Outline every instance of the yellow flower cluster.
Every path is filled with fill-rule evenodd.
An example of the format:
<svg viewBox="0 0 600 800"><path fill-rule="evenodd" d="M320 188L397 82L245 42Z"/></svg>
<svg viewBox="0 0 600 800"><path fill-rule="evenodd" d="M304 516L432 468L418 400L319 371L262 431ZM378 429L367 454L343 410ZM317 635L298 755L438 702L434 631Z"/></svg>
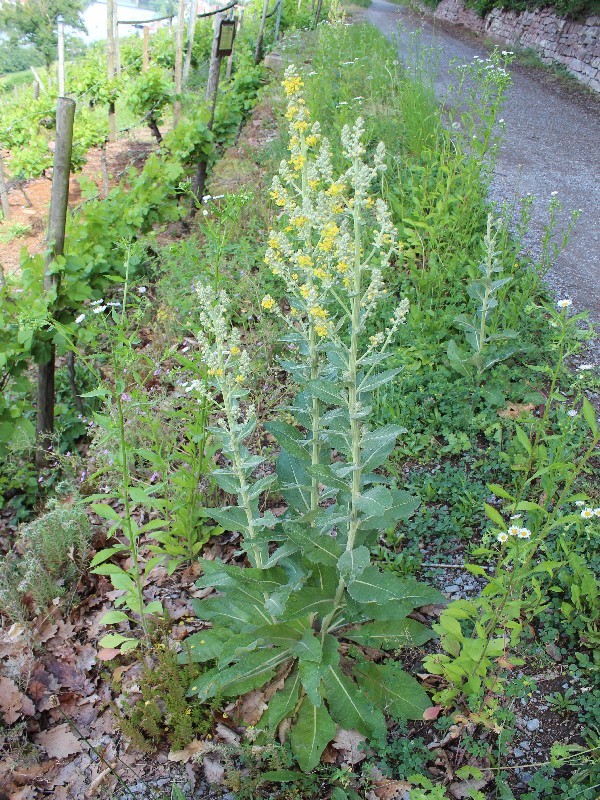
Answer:
<svg viewBox="0 0 600 800"><path fill-rule="evenodd" d="M304 84L300 76L294 75L296 76L291 76L285 79L282 83L285 92L288 97L298 93L303 88Z"/></svg>
<svg viewBox="0 0 600 800"><path fill-rule="evenodd" d="M273 308L275 304L275 300L268 294L262 298L261 305L265 310L269 311Z"/></svg>

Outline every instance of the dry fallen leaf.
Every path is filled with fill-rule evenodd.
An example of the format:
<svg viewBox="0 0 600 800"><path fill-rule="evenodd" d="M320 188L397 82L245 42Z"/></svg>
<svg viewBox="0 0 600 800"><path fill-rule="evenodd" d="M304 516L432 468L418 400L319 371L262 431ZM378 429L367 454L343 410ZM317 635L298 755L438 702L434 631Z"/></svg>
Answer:
<svg viewBox="0 0 600 800"><path fill-rule="evenodd" d="M98 660L103 661L109 661L113 659L120 654L120 650L112 648L103 648L98 651L97 656Z"/></svg>
<svg viewBox="0 0 600 800"><path fill-rule="evenodd" d="M491 780L491 773L486 773L479 779L472 778L457 782L452 783L448 786L448 790L452 796L458 800L471 797L474 790L480 790L486 786Z"/></svg>
<svg viewBox="0 0 600 800"><path fill-rule="evenodd" d="M239 719L240 723L246 726L256 726L267 706L264 693L260 690L255 690L242 697L237 705L236 712L236 719Z"/></svg>
<svg viewBox="0 0 600 800"><path fill-rule="evenodd" d="M524 404L508 403L507 408L502 410L498 411L498 415L504 418L516 419L523 413L531 411L535 408L535 404L531 403Z"/></svg>
<svg viewBox="0 0 600 800"><path fill-rule="evenodd" d="M374 786L374 796L380 800L408 800L411 788L411 784L406 781L399 781L383 778Z"/></svg>
<svg viewBox="0 0 600 800"><path fill-rule="evenodd" d="M423 713L423 720L436 720L442 710L442 706L433 706L426 709Z"/></svg>
<svg viewBox="0 0 600 800"><path fill-rule="evenodd" d="M213 749L215 746L205 741L196 739L191 742L182 750L169 752L168 757L168 761L186 763L194 757L202 754Z"/></svg>
<svg viewBox="0 0 600 800"><path fill-rule="evenodd" d="M223 765L216 760L207 757L203 759L204 774L206 779L209 784L222 784L225 771Z"/></svg>
<svg viewBox="0 0 600 800"><path fill-rule="evenodd" d="M367 754L364 744L366 740L365 736L354 730L338 729L336 736L332 743L332 747L340 751L345 762L352 765L359 763L366 758Z"/></svg>
<svg viewBox="0 0 600 800"><path fill-rule="evenodd" d="M11 724L17 721L20 716L24 713L30 716L34 713L34 709L30 699L20 691L17 685L12 679L5 677L0 677L0 710L7 724Z"/></svg>
<svg viewBox="0 0 600 800"><path fill-rule="evenodd" d="M60 759L79 752L83 750L81 742L71 730L68 723L64 723L34 736L34 741L45 750L49 757Z"/></svg>
<svg viewBox="0 0 600 800"><path fill-rule="evenodd" d="M239 744L240 736L231 729L222 723L218 723L216 726L215 731L216 736L223 741L229 744Z"/></svg>

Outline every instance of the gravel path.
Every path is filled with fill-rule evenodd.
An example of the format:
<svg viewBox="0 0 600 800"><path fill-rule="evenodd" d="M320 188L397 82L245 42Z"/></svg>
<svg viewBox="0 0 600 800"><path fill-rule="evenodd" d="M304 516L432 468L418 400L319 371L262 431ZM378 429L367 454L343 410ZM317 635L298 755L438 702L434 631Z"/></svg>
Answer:
<svg viewBox="0 0 600 800"><path fill-rule="evenodd" d="M505 137L500 151L491 193L494 200L500 201L530 192L536 197L528 246L534 257L539 248L549 200L553 191L557 192L566 214L572 209L583 209L569 244L548 275L547 281L559 298L570 297L577 311L589 309L592 321L600 323L600 100L577 87L572 89L561 82L551 81L541 70L515 66L511 70L513 82L502 115L506 123ZM406 46L410 34L418 29L424 46L436 45L440 51L440 72L436 87L441 97L448 85L448 66L453 59L466 64L476 56L485 57L487 53L482 41L462 29L382 0L373 0L371 7L365 12L366 19L391 38L400 22L400 54ZM586 357L600 364L600 344L598 338Z"/></svg>

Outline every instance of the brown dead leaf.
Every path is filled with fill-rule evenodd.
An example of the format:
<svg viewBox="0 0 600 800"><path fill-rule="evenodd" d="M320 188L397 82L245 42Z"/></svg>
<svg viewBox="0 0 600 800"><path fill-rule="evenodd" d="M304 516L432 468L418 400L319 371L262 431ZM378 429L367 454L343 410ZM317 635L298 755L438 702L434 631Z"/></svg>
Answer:
<svg viewBox="0 0 600 800"><path fill-rule="evenodd" d="M359 763L366 758L367 754L364 744L367 738L355 730L339 729L332 743L332 747L341 752L344 762L353 765Z"/></svg>
<svg viewBox="0 0 600 800"><path fill-rule="evenodd" d="M246 726L255 726L258 722L267 707L264 694L261 690L254 690L241 698L237 704L236 713L236 718L242 724Z"/></svg>
<svg viewBox="0 0 600 800"><path fill-rule="evenodd" d="M64 723L34 736L34 741L45 750L49 757L54 758L61 759L73 754L81 752L83 749L80 741L71 730L68 723Z"/></svg>
<svg viewBox="0 0 600 800"><path fill-rule="evenodd" d="M35 710L29 698L21 692L15 682L11 679L6 677L0 676L0 708L5 722L9 725L17 721L22 714L31 716Z"/></svg>
<svg viewBox="0 0 600 800"><path fill-rule="evenodd" d="M411 784L406 781L391 780L383 777L374 787L374 796L380 800L408 800L411 787Z"/></svg>
<svg viewBox="0 0 600 800"><path fill-rule="evenodd" d="M426 709L423 713L423 719L428 721L437 719L437 718L442 710L442 706L433 706Z"/></svg>
<svg viewBox="0 0 600 800"><path fill-rule="evenodd" d="M498 411L498 415L504 418L516 419L523 413L531 411L535 408L535 404L531 403L524 404L512 403L508 403L506 409L500 410Z"/></svg>
<svg viewBox="0 0 600 800"><path fill-rule="evenodd" d="M223 765L215 759L205 757L203 760L204 773L206 779L209 784L222 784L225 772Z"/></svg>
<svg viewBox="0 0 600 800"><path fill-rule="evenodd" d="M130 664L128 665L122 665L116 668L113 673L113 681L119 684L124 674L134 665Z"/></svg>
<svg viewBox="0 0 600 800"><path fill-rule="evenodd" d="M112 648L103 648L98 651L97 656L98 660L103 661L109 661L113 659L120 654L120 650Z"/></svg>
<svg viewBox="0 0 600 800"><path fill-rule="evenodd" d="M214 745L202 740L195 739L191 742L182 750L169 752L168 757L168 761L185 763L189 761L194 757L210 751L214 748Z"/></svg>
<svg viewBox="0 0 600 800"><path fill-rule="evenodd" d="M217 723L215 730L216 736L223 741L229 744L238 744L240 740L240 736L231 729L222 723Z"/></svg>
<svg viewBox="0 0 600 800"><path fill-rule="evenodd" d="M486 773L479 779L472 778L457 782L452 783L448 786L448 790L452 796L458 800L471 797L474 790L480 790L486 786L491 780L491 773Z"/></svg>

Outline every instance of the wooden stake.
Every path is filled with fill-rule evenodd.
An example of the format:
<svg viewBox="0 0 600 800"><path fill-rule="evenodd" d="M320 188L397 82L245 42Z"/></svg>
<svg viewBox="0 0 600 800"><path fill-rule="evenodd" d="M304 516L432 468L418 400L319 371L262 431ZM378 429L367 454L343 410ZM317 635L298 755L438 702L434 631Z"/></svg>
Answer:
<svg viewBox="0 0 600 800"><path fill-rule="evenodd" d="M121 73L120 44L119 30L118 19L118 0L117 1L114 6L114 15L113 19L114 27L115 60L115 72L118 77Z"/></svg>
<svg viewBox="0 0 600 800"><path fill-rule="evenodd" d="M109 81L115 77L115 15L115 0L107 0L107 68ZM114 102L110 102L108 111L109 117L110 141L116 141L117 132L115 106Z"/></svg>
<svg viewBox="0 0 600 800"><path fill-rule="evenodd" d="M173 127L177 127L181 114L181 103L183 64L183 47L185 27L185 0L178 0L177 22L176 35L175 72L175 90L176 98L173 105Z"/></svg>
<svg viewBox="0 0 600 800"><path fill-rule="evenodd" d="M56 277L47 269L56 257L63 254L67 211L72 150L73 128L76 102L72 99L60 97L57 103L56 126L56 138L54 156L51 199L47 239L48 245L48 252L44 277L44 289L48 292L58 289ZM49 359L38 367L37 417L36 423L37 439L36 464L41 467L46 463L52 440L54 428L55 378L55 346L51 345Z"/></svg>
<svg viewBox="0 0 600 800"><path fill-rule="evenodd" d="M39 74L33 66L30 67L30 68L38 85L41 92L44 93L46 92L46 88Z"/></svg>
<svg viewBox="0 0 600 800"><path fill-rule="evenodd" d="M221 58L217 56L221 19L225 16L221 13L217 13L214 18L213 38L209 71L206 93L206 98L210 104L210 116L207 126L210 131L213 127L220 73L221 63ZM194 217L197 210L197 202L201 199L204 194L204 190L207 174L207 163L204 158L202 161L198 162L192 184L192 193L196 200L192 205L190 216Z"/></svg>
<svg viewBox="0 0 600 800"><path fill-rule="evenodd" d="M315 15L314 24L314 28L316 28L319 24L322 7L322 0L317 0L317 5Z"/></svg>
<svg viewBox="0 0 600 800"><path fill-rule="evenodd" d="M182 78L183 86L185 86L189 77L191 66L192 53L194 41L195 28L198 6L198 0L192 0L189 18L188 29L188 34L186 56L183 69L183 76Z"/></svg>
<svg viewBox="0 0 600 800"><path fill-rule="evenodd" d="M63 97L65 93L65 75L64 52L64 21L59 16L58 21L58 89L59 97Z"/></svg>
<svg viewBox="0 0 600 800"><path fill-rule="evenodd" d="M143 31L143 40L142 63L142 71L147 72L149 68L149 35L150 31L148 26L144 26Z"/></svg>
<svg viewBox="0 0 600 800"><path fill-rule="evenodd" d="M254 60L255 64L259 64L262 56L262 48L266 18L268 10L269 0L263 0L263 6L260 24L258 33Z"/></svg>
<svg viewBox="0 0 600 800"><path fill-rule="evenodd" d="M236 27L236 38L241 35L244 14L244 10L242 7L239 12L239 16L237 20ZM226 72L226 80L229 81L231 77L234 55L234 50L233 50L227 61Z"/></svg>
<svg viewBox="0 0 600 800"><path fill-rule="evenodd" d="M4 177L2 153L0 151L0 201L4 219L9 220L11 216L9 202L8 193Z"/></svg>
<svg viewBox="0 0 600 800"><path fill-rule="evenodd" d="M274 40L276 44L279 37L279 33L281 21L282 10L283 0L279 0L278 8L277 12L275 29Z"/></svg>

